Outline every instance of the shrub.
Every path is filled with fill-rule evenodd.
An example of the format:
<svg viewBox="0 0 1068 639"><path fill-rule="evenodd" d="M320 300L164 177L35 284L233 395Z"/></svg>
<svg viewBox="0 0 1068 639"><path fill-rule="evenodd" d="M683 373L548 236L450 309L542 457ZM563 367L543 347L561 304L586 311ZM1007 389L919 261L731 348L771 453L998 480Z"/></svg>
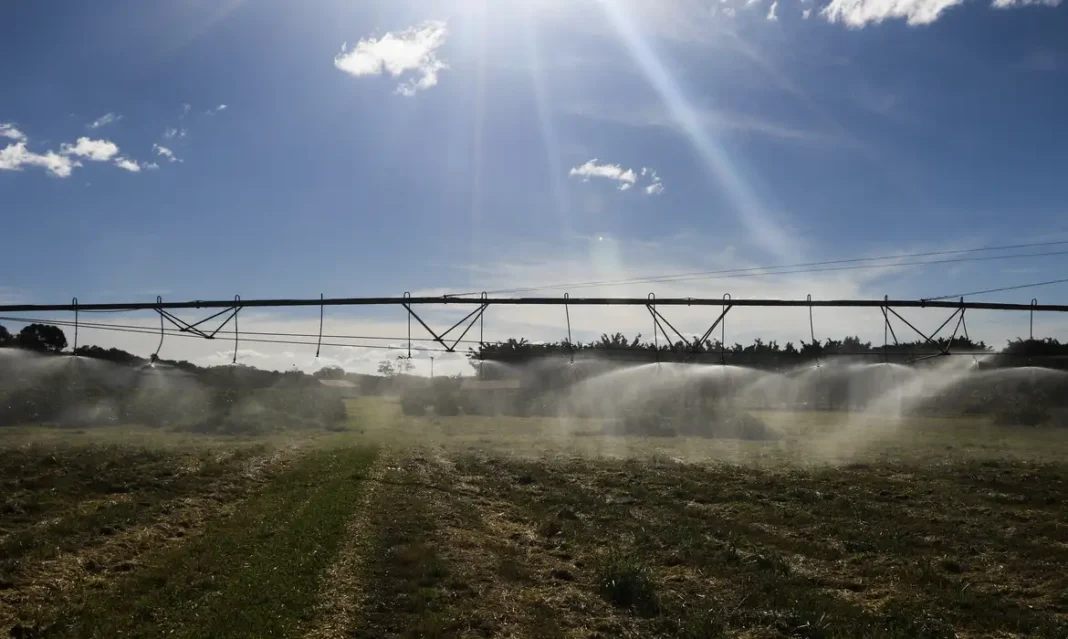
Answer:
<svg viewBox="0 0 1068 639"><path fill-rule="evenodd" d="M660 606L654 583L648 572L638 559L629 555L613 552L606 558L599 571L598 578L600 593L606 600L617 607L630 609L645 617L659 614Z"/></svg>
<svg viewBox="0 0 1068 639"><path fill-rule="evenodd" d="M1015 403L1011 406L999 410L995 412L995 424L1001 425L1037 426L1048 422L1050 418L1049 410L1044 407L1032 404Z"/></svg>
<svg viewBox="0 0 1068 639"><path fill-rule="evenodd" d="M425 416L427 407L425 399L421 393L408 392L400 397L400 403L403 414L411 416Z"/></svg>
<svg viewBox="0 0 1068 639"><path fill-rule="evenodd" d="M460 407L456 397L453 393L439 390L435 395L434 402L434 410L436 415L441 416L456 416L460 414Z"/></svg>

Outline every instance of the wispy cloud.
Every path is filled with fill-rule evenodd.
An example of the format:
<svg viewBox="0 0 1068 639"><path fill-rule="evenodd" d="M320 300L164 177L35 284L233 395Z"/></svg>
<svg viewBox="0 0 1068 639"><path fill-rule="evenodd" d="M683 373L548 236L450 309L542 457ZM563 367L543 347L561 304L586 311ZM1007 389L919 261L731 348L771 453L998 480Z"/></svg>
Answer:
<svg viewBox="0 0 1068 639"><path fill-rule="evenodd" d="M632 169L625 169L619 164L599 164L598 160L594 158L579 166L571 168L569 172L569 177L579 177L586 183L592 178L606 179L617 181L619 190L629 190L637 181L637 173Z"/></svg>
<svg viewBox="0 0 1068 639"><path fill-rule="evenodd" d="M76 156L84 158L91 161L107 161L111 159L119 153L119 147L113 143L107 140L95 140L85 137L80 137L74 145L65 143L61 146L60 153L67 156Z"/></svg>
<svg viewBox="0 0 1068 639"><path fill-rule="evenodd" d="M27 137L12 123L0 123L0 137L11 139L17 141L26 141Z"/></svg>
<svg viewBox="0 0 1068 639"><path fill-rule="evenodd" d="M115 157L115 166L125 171L129 171L131 173L140 173L142 168L146 168L148 167L143 167L135 160L124 157Z"/></svg>
<svg viewBox="0 0 1068 639"><path fill-rule="evenodd" d="M185 118L190 112L192 107L189 103L183 103L181 106L181 112L179 116L179 120Z"/></svg>
<svg viewBox="0 0 1068 639"><path fill-rule="evenodd" d="M648 168L643 168L641 173L644 178L647 174L651 176L651 183L644 188L647 195L656 196L662 194L664 191L662 180L656 171Z"/></svg>
<svg viewBox="0 0 1068 639"><path fill-rule="evenodd" d="M1063 0L993 0L992 6L995 8L1009 8L1033 5L1052 7L1059 7Z"/></svg>
<svg viewBox="0 0 1068 639"><path fill-rule="evenodd" d="M185 128L181 128L171 127L173 128L168 128L164 131L163 136L165 139L182 138L186 137L187 132Z"/></svg>
<svg viewBox="0 0 1068 639"><path fill-rule="evenodd" d="M221 112L229 108L227 104L220 104L215 107L208 109L205 113L208 115L213 115Z"/></svg>
<svg viewBox="0 0 1068 639"><path fill-rule="evenodd" d="M928 25L939 19L947 9L963 4L964 0L832 0L820 12L830 22L835 23L840 22L850 27L860 28L870 24L877 24L889 19L905 19L910 26ZM993 0L990 6L1000 9L1028 6L1058 7L1063 0Z"/></svg>
<svg viewBox="0 0 1068 639"><path fill-rule="evenodd" d="M617 182L617 188L621 191L629 191L639 183L639 173L633 169L625 168L618 164L599 163L599 159L595 158L569 170L569 177L579 177L583 182L587 182L594 178L610 180ZM661 179L656 171L644 166L640 171L640 177L642 181L649 177L650 184L642 188L647 195L660 195L664 189Z"/></svg>
<svg viewBox="0 0 1068 639"><path fill-rule="evenodd" d="M775 0L770 6L766 18L769 21L778 21L777 12L778 2Z"/></svg>
<svg viewBox="0 0 1068 639"><path fill-rule="evenodd" d="M388 32L380 38L363 38L350 50L346 43L334 60L335 67L355 77L378 76L385 72L395 77L410 73L416 75L397 87L396 92L408 97L437 85L439 72L448 68L446 62L438 57L437 50L446 42L447 26L444 21L429 21L396 33Z"/></svg>
<svg viewBox="0 0 1068 639"><path fill-rule="evenodd" d="M87 128L92 129L97 129L122 120L124 116L112 112L108 112L88 125Z"/></svg>
<svg viewBox="0 0 1068 639"><path fill-rule="evenodd" d="M157 154L165 158L170 162L182 162L182 160L176 157L173 151L169 148L158 144L154 144L153 149Z"/></svg>
<svg viewBox="0 0 1068 639"><path fill-rule="evenodd" d="M772 138L845 146L853 146L854 142L840 135L798 128L772 120L753 115L708 108L695 107L695 114L700 124L720 132L733 131L740 133L761 135ZM562 112L573 116L595 119L635 127L655 127L668 129L689 136L683 126L660 106L622 108L616 105L596 105L588 103L561 107Z"/></svg>

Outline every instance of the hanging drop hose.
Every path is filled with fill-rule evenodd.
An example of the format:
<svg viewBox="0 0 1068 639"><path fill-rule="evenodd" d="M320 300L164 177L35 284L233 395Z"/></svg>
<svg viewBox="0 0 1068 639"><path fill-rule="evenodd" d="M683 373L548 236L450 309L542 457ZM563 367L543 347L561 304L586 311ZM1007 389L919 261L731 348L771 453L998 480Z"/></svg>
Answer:
<svg viewBox="0 0 1068 639"><path fill-rule="evenodd" d="M160 339L156 351L150 356L150 363L154 364L159 358L159 353L163 344L165 334L164 317L162 309L160 305L162 304L162 300L161 296L157 296L157 312L160 318Z"/></svg>
<svg viewBox="0 0 1068 639"><path fill-rule="evenodd" d="M236 365L238 356L239 340L239 330L238 319L240 308L239 304L241 300L240 295L235 295L234 299L235 303L234 320L234 337L235 341L232 365Z"/></svg>
<svg viewBox="0 0 1068 639"><path fill-rule="evenodd" d="M318 359L320 355L322 340L323 329L324 315L324 306L322 302L324 298L323 294L321 292L320 319L320 324L319 331L316 354L315 357Z"/></svg>
<svg viewBox="0 0 1068 639"><path fill-rule="evenodd" d="M564 295L565 305L564 303L565 313L567 323L568 339L569 360L572 365L574 362L574 348L572 340L572 335L568 304L569 294L565 292Z"/></svg>
<svg viewBox="0 0 1068 639"><path fill-rule="evenodd" d="M75 296L72 300L72 305L74 309L74 338L72 354L76 356L78 348L78 335L79 321L78 300Z"/></svg>
<svg viewBox="0 0 1068 639"><path fill-rule="evenodd" d="M810 337L813 345L815 346L816 342L814 334L814 321L813 316L812 297L809 293L807 297L810 325ZM819 369L821 365L818 355L817 356L815 367Z"/></svg>

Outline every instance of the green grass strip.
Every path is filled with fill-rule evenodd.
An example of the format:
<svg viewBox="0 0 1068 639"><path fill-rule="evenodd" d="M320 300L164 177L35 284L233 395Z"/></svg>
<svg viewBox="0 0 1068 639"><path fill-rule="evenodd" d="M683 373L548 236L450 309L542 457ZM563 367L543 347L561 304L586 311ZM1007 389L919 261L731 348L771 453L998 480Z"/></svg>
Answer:
<svg viewBox="0 0 1068 639"><path fill-rule="evenodd" d="M232 517L211 522L201 537L165 557L161 562L137 571L110 593L88 602L51 630L53 636L192 637L281 637L297 635L312 620L322 574L336 556L350 518L354 515L358 496L365 486L361 479L377 453L376 449L362 447L313 452L239 507Z"/></svg>

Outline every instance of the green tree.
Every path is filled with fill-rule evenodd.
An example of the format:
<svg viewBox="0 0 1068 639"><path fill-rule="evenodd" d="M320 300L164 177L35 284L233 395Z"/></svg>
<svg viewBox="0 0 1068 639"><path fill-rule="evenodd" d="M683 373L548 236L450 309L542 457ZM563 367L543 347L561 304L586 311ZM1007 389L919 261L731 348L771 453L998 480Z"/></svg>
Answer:
<svg viewBox="0 0 1068 639"><path fill-rule="evenodd" d="M56 326L36 323L27 326L20 331L16 341L18 346L30 350L58 353L67 347L67 340L62 330Z"/></svg>
<svg viewBox="0 0 1068 639"><path fill-rule="evenodd" d="M410 358L401 356L397 357L396 370L396 374L401 375L405 375L410 374L415 367Z"/></svg>
<svg viewBox="0 0 1068 639"><path fill-rule="evenodd" d="M13 338L7 328L0 324L0 347L6 346L12 343Z"/></svg>
<svg viewBox="0 0 1068 639"><path fill-rule="evenodd" d="M345 375L345 370L338 366L329 366L320 369L313 374L314 377L325 380L337 380L344 379Z"/></svg>
<svg viewBox="0 0 1068 639"><path fill-rule="evenodd" d="M379 364L377 370L380 375L387 377L392 377L397 373L392 363L388 360L382 360Z"/></svg>

